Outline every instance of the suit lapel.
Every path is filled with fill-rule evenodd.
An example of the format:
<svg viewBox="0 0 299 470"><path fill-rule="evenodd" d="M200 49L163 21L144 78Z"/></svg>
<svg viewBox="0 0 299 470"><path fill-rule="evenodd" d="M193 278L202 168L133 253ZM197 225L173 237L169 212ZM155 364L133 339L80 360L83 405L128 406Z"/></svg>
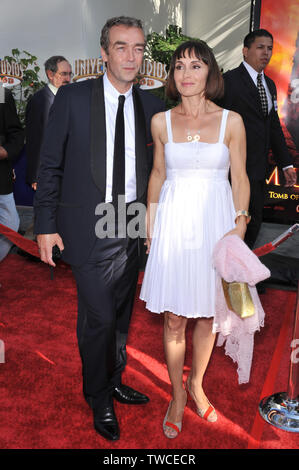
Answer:
<svg viewBox="0 0 299 470"><path fill-rule="evenodd" d="M258 97L258 91L256 86L250 75L243 64L241 64L239 68L240 70L241 77L246 86L250 93L256 97Z"/></svg>
<svg viewBox="0 0 299 470"><path fill-rule="evenodd" d="M46 126L46 122L47 124L50 109L54 101L55 97L55 96L48 86L47 85L44 89L45 102L44 111L45 120L44 122L44 126Z"/></svg>
<svg viewBox="0 0 299 470"><path fill-rule="evenodd" d="M106 129L105 108L103 84L103 77L93 80L91 99L90 115L91 137L90 151L91 153L91 170L94 181L104 197L105 197L106 187Z"/></svg>
<svg viewBox="0 0 299 470"><path fill-rule="evenodd" d="M243 64L241 64L239 68L240 68L240 74L244 83L245 86L248 91L247 95L251 104L257 111L258 112L263 115L262 107L260 98L259 93L257 87L250 76Z"/></svg>
<svg viewBox="0 0 299 470"><path fill-rule="evenodd" d="M47 101L49 102L49 106L51 106L53 104L55 96L53 93L50 89L48 85L46 87L45 85L44 91Z"/></svg>
<svg viewBox="0 0 299 470"><path fill-rule="evenodd" d="M275 96L275 87L274 89L272 80L268 79L270 78L264 74L265 82L266 80L267 85L273 99Z"/></svg>
<svg viewBox="0 0 299 470"><path fill-rule="evenodd" d="M136 165L136 169L137 199L140 200L146 191L148 179L149 170L148 165L147 155L146 136L146 124L143 106L138 92L134 86L133 89L133 100L134 104L135 126L135 143Z"/></svg>
<svg viewBox="0 0 299 470"><path fill-rule="evenodd" d="M277 109L277 99L275 86L273 84L272 80L264 74L265 79L269 90L271 95L272 103L272 110L276 111Z"/></svg>

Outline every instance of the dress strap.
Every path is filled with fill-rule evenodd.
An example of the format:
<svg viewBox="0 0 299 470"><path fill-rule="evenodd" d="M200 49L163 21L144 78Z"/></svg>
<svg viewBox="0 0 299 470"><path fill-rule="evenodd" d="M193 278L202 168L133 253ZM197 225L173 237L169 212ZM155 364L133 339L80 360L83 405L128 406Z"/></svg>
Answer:
<svg viewBox="0 0 299 470"><path fill-rule="evenodd" d="M173 142L172 130L171 121L171 109L170 109L165 112L165 113L167 129L168 137L168 142Z"/></svg>
<svg viewBox="0 0 299 470"><path fill-rule="evenodd" d="M219 143L223 143L224 138L225 134L227 118L229 112L227 109L223 109L223 111L222 115L220 131L219 136Z"/></svg>

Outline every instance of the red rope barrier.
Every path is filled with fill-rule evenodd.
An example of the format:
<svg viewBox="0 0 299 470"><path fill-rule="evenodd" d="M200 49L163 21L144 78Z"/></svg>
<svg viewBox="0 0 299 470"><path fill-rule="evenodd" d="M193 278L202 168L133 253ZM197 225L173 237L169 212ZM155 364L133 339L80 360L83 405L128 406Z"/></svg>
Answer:
<svg viewBox="0 0 299 470"><path fill-rule="evenodd" d="M24 237L17 232L7 227L2 224L0 224L0 233L10 240L13 243L23 250L32 255L38 258L40 257L37 243Z"/></svg>
<svg viewBox="0 0 299 470"><path fill-rule="evenodd" d="M269 253L273 251L282 243L293 235L298 231L299 231L299 223L296 223L274 240L272 242L268 243L261 247L255 249L254 252L258 257L260 257Z"/></svg>
<svg viewBox="0 0 299 470"><path fill-rule="evenodd" d="M17 232L7 227L0 223L0 233L9 239L13 243L23 250L29 253L34 256L40 258L37 243L24 237ZM299 223L296 223L273 241L253 250L254 253L259 257L263 256L273 251L282 243L296 233L299 229Z"/></svg>

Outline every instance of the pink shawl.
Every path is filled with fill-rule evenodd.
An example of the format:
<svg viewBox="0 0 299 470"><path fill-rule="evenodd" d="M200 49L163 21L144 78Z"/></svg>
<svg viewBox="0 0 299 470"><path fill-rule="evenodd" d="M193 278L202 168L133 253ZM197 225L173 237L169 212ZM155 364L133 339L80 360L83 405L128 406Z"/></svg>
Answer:
<svg viewBox="0 0 299 470"><path fill-rule="evenodd" d="M216 272L216 293L217 291L213 329L214 333L219 333L217 342L217 346L222 346L225 342L225 352L237 365L238 378L239 384L249 382L254 343L254 333L264 326L264 320L265 314L260 301L255 285L269 277L271 272L262 264L258 258L237 235L228 235L221 239L215 246L213 256L213 261ZM255 308L255 314L249 318L242 319L236 314L228 309L225 299L222 287L221 278L228 282L247 282Z"/></svg>

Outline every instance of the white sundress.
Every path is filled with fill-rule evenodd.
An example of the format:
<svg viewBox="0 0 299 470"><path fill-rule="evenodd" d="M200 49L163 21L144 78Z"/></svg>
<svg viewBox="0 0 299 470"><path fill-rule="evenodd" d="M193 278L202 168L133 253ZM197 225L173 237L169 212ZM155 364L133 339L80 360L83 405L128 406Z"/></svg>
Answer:
<svg viewBox="0 0 299 470"><path fill-rule="evenodd" d="M161 190L156 215L152 243L145 270L140 296L146 303L146 307L150 312L161 313L167 311L189 318L213 317L215 313L215 295L216 273L212 263L213 248L223 235L235 227L235 210L228 176L230 164L229 149L223 142L225 133L228 110L223 110L218 142L208 143L197 141L179 143L173 142L171 120L171 109L165 112L168 136L168 141L165 145L166 177Z"/></svg>

